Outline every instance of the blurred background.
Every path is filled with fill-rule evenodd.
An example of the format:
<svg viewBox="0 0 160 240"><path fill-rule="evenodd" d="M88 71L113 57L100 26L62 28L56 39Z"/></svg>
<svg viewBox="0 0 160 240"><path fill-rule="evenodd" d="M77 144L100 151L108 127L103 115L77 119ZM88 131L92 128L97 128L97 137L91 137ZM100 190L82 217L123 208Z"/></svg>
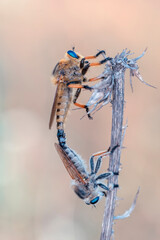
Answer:
<svg viewBox="0 0 160 240"><path fill-rule="evenodd" d="M159 220L160 212L159 204L160 200L159 175L160 161L159 157L160 153L160 95L159 72L160 30L159 26L160 18L160 1L137 0L133 1L121 0L117 1L99 0L101 1L91 0L86 1L60 0L35 1L27 0L0 0L0 7L0 53L0 106L1 110L0 115L0 239L7 240L81 240L99 239L105 202L104 198L95 208L88 206L74 194L70 186L70 178L63 165L54 147L54 142L57 142L55 122L50 132L48 128L49 117L56 87L50 81L51 72L58 61L63 57L65 52L74 46L84 56L95 54L98 49L105 49L108 56L113 57L126 48L135 53L133 57L139 56L148 46L145 56L139 60L140 72L145 81L157 87L157 89L150 88L134 77L133 82L134 91L132 94L129 82L129 73L126 71L124 122L128 119L128 127L125 138L121 161L122 169L119 179L120 186L117 203L116 214L121 214L129 208L137 190L140 185L140 193L135 210L129 219L118 221L114 225L115 239L125 239L158 240L160 236ZM95 152L106 149L110 144L111 116L111 106L108 105L94 115L94 120L80 119L85 114L83 110L71 111L66 123L66 131L69 146L75 150L88 162L90 155ZM88 78L98 75L104 69L100 67L89 71ZM83 91L79 102L85 103L91 94ZM105 171L108 161L106 157L102 171Z"/></svg>

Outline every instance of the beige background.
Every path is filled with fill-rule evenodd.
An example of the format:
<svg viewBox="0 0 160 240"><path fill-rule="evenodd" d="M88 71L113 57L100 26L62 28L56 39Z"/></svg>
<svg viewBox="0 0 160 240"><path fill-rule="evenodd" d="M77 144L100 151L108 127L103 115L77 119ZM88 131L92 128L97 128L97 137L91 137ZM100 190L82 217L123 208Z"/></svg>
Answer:
<svg viewBox="0 0 160 240"><path fill-rule="evenodd" d="M140 195L135 210L130 218L116 223L114 227L115 231L115 239L124 239L159 240L160 236L159 224L160 208L159 172L160 164L160 130L159 126L160 120L159 68L160 38L160 1L138 0L133 1L83 0L79 1L67 0L40 0L0 0L0 23L1 35L0 73L1 77L0 86L1 104L0 123L0 149L0 239L7 240L80 240L99 239L104 206L104 200L99 203L96 208L85 205L73 192L70 186L70 178L55 150L54 145L56 141L56 124L49 132L48 124L51 107L54 98L55 88L50 81L50 77L53 67L63 56L65 52L75 46L77 50L84 55L96 54L97 49L105 49L108 56L114 56L126 47L139 56L147 46L147 53L139 62L141 74L146 82L156 86L156 90L140 83L137 79L133 79L134 92L132 93L129 84L129 75L126 73L125 96L126 103L124 121L129 120L124 144L127 148L123 150L122 159L122 170L119 178L120 186L118 193L120 199L117 203L116 213L121 214L129 207L139 186L141 187ZM90 121L86 118L80 120L84 110L72 111L67 120L66 129L69 145L84 157L88 163L89 156L93 153L107 148L110 143L111 107L107 106L97 113L94 117L94 121ZM103 68L90 71L89 77L98 75ZM88 98L87 93L83 92L80 101L85 103Z"/></svg>

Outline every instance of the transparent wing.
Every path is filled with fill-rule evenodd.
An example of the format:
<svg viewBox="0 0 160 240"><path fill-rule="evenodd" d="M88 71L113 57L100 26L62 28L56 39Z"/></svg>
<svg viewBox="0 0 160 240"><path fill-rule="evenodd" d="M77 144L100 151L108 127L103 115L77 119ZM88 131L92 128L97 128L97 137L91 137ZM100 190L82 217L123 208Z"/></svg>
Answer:
<svg viewBox="0 0 160 240"><path fill-rule="evenodd" d="M72 179L76 180L81 183L84 184L88 183L87 182L86 179L84 179L83 175L81 175L75 166L72 161L67 155L63 149L59 144L55 143L55 147L65 167Z"/></svg>

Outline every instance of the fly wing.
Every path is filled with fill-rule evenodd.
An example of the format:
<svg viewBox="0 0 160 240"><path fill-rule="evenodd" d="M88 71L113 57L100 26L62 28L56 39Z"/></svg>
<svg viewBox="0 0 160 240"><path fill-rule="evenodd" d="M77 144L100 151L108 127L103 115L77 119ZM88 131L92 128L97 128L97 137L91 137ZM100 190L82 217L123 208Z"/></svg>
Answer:
<svg viewBox="0 0 160 240"><path fill-rule="evenodd" d="M67 155L63 149L59 144L55 143L55 147L65 167L72 179L76 180L81 183L84 184L86 184L87 183L83 176L81 175L75 166L72 161Z"/></svg>
<svg viewBox="0 0 160 240"><path fill-rule="evenodd" d="M59 83L56 90L56 91L54 100L51 111L49 123L49 129L51 129L54 119L56 111L57 106L55 105L57 105L58 93Z"/></svg>

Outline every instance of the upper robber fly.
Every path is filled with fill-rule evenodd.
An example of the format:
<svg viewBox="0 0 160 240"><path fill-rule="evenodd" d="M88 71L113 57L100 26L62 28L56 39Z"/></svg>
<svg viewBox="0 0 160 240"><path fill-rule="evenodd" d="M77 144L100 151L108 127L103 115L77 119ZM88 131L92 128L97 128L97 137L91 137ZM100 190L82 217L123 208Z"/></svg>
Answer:
<svg viewBox="0 0 160 240"><path fill-rule="evenodd" d="M86 60L93 59L97 57L101 54L106 53L103 51L99 51L96 55L84 57L80 54L72 50L68 50L63 59L60 60L55 67L52 74L53 80L52 80L54 84L57 84L57 88L50 116L49 126L50 130L55 116L56 114L57 128L58 129L57 136L60 144L62 147L65 143L64 124L71 102L72 102L77 106L81 108L85 108L87 112L89 108L85 105L76 102L78 98L82 88L91 89L88 85L81 85L85 82L89 82L93 80L91 79L87 80L84 76L88 70L92 66L97 66L102 64L106 62L106 58L98 62L90 63ZM89 119L90 117L89 113L88 115Z"/></svg>

